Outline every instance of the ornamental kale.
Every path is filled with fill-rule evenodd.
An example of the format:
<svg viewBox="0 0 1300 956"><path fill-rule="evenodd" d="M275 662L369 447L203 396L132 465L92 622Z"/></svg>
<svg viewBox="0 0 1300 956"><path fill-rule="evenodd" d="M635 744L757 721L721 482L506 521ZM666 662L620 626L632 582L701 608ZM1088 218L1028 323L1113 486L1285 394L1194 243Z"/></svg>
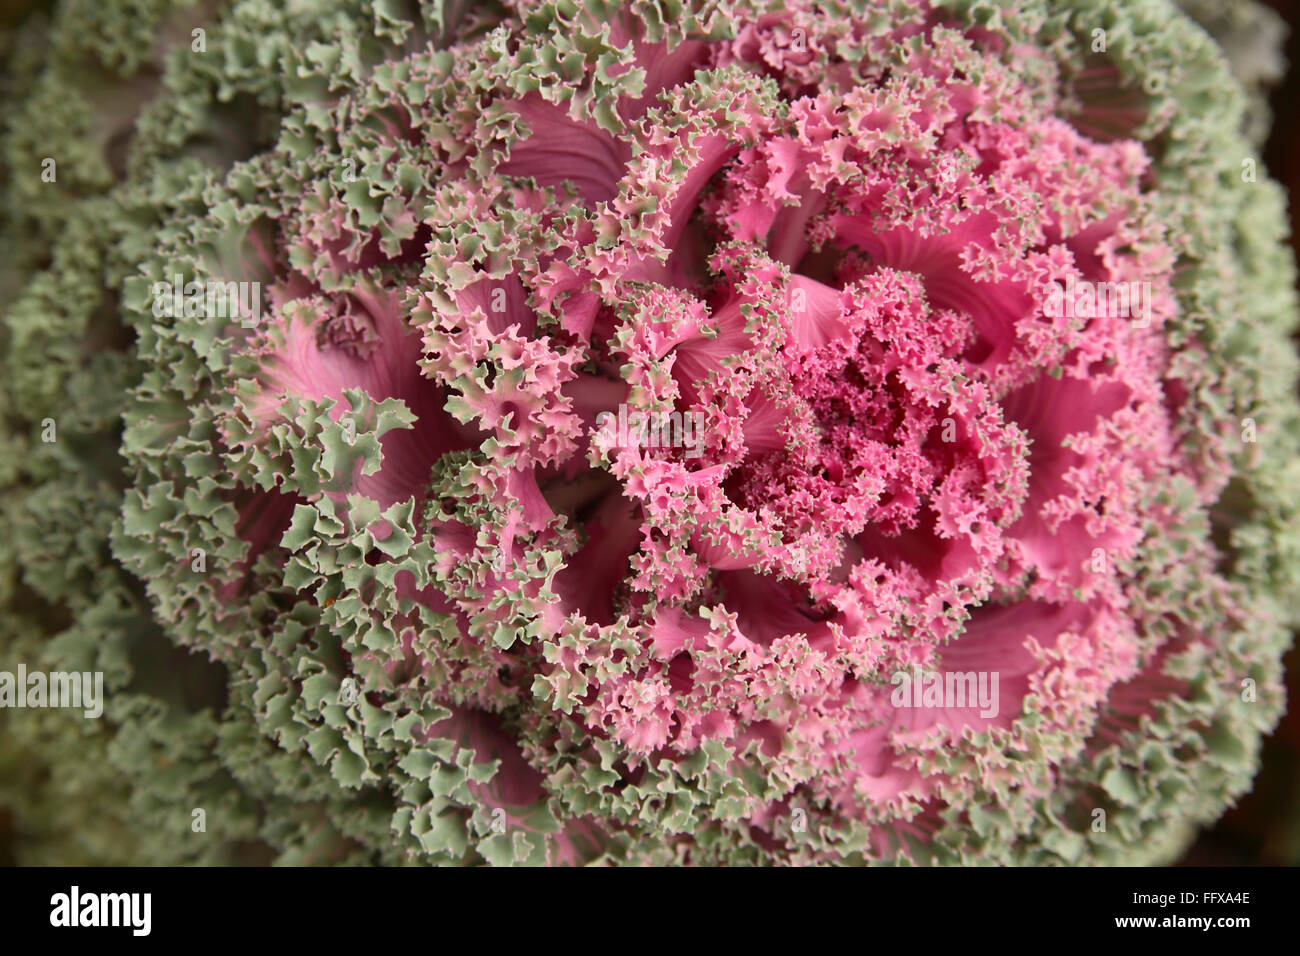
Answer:
<svg viewBox="0 0 1300 956"><path fill-rule="evenodd" d="M559 864L1155 863L1168 861L1251 784L1260 740L1285 709L1280 663L1298 614L1300 421L1291 333L1297 318L1281 191L1258 166L1260 68L1244 72L1195 21L1163 0L832 0L506 0L500 3L72 1L13 36L5 146L3 430L0 666L22 659L107 673L106 719L88 728L57 712L6 712L5 777L0 794L28 822L33 860ZM113 826L69 838L67 818L92 793L121 805Z"/></svg>

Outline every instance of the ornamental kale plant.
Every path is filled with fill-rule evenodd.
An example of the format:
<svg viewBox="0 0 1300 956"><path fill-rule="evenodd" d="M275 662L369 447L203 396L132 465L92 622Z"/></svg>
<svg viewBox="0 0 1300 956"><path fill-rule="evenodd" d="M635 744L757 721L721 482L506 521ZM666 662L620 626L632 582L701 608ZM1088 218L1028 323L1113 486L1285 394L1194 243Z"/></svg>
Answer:
<svg viewBox="0 0 1300 956"><path fill-rule="evenodd" d="M21 821L31 861L501 864L1166 863L1251 785L1260 742L1285 708L1280 664L1300 607L1294 269L1283 239L1285 197L1258 164L1260 66L1240 74L1198 22L1163 0L833 0L515 0L485 4L351 0L309 3L86 0L11 33L5 154L3 429L0 668L24 661L106 673L105 719L90 723L56 711L4 710L0 795ZM90 833L73 822L90 800L113 803L112 820Z"/></svg>

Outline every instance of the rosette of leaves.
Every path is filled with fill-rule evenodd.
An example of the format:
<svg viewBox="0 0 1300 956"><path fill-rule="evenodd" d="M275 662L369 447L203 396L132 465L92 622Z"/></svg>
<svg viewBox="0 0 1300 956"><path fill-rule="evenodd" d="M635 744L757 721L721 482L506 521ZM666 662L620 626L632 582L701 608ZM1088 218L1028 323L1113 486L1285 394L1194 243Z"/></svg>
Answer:
<svg viewBox="0 0 1300 956"><path fill-rule="evenodd" d="M1247 99L1208 34L1166 3L603 3L520 2L468 13L364 6L330 20L238 4L218 18L232 45L190 100L173 81L138 121L104 257L109 314L132 334L120 381L84 395L123 394L125 485L102 573L142 582L154 629L218 677L199 708L125 683L115 713L151 709L188 761L177 778L226 798L213 846L268 845L284 859L446 863L1137 863L1165 861L1251 783L1260 738L1283 709L1280 662L1295 615L1296 366L1287 337L1296 319L1281 197L1240 135ZM896 679L907 672L997 675L998 706L897 705ZM222 101L265 119L217 163L189 129L220 121ZM143 744L110 743L136 801L183 802L142 765ZM256 315L214 311L204 290L233 282L256 291ZM1136 311L1099 296L1059 305L1059 289L1143 289ZM118 622L79 639L100 652L125 645ZM30 582L43 552L33 547L16 564ZM199 70L183 50L165 77ZM20 476L14 501L33 502L32 479Z"/></svg>

